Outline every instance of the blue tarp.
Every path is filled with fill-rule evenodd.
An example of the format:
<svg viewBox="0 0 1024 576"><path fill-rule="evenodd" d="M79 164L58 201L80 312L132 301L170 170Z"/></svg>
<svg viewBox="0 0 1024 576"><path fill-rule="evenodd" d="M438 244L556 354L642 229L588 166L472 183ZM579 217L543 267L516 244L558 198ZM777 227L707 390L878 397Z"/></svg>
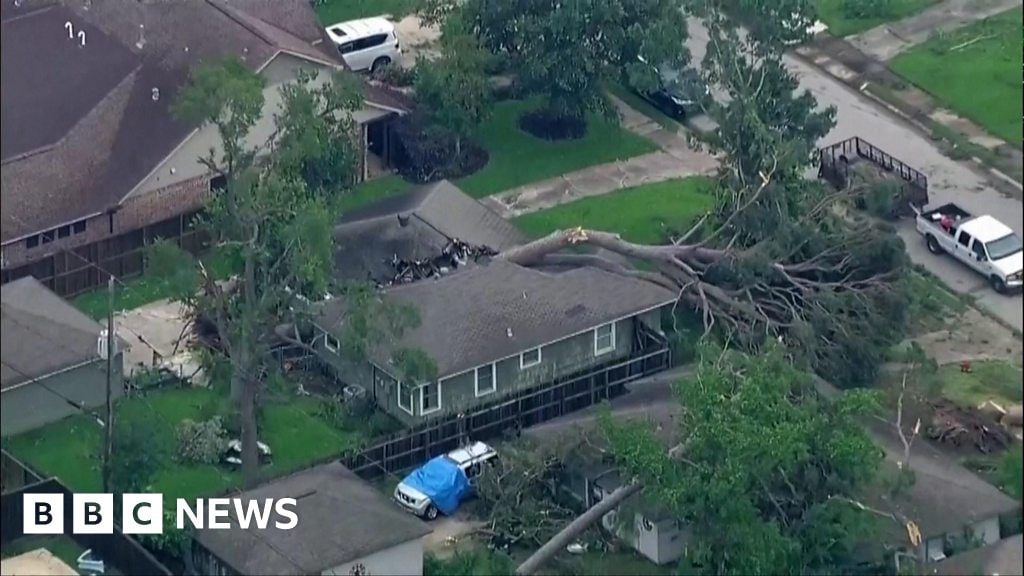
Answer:
<svg viewBox="0 0 1024 576"><path fill-rule="evenodd" d="M446 515L452 514L470 491L469 481L464 472L452 461L444 456L439 456L432 459L425 464L408 475L402 482L408 486L428 496L439 511Z"/></svg>

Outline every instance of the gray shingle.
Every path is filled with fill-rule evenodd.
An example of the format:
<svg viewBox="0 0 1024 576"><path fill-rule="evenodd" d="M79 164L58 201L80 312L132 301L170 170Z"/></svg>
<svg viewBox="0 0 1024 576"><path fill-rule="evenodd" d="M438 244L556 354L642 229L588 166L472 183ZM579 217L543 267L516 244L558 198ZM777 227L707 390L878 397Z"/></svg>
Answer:
<svg viewBox="0 0 1024 576"><path fill-rule="evenodd" d="M271 525L267 530L241 530L232 516L233 529L228 530L199 530L196 535L201 544L242 574L313 574L394 546L420 538L431 531L422 521L402 511L376 490L339 463L332 463L303 471L240 494L242 500L261 499L297 498L298 525L293 530L278 530Z"/></svg>
<svg viewBox="0 0 1024 576"><path fill-rule="evenodd" d="M59 297L33 278L25 277L2 286L2 302L0 352L2 359L2 373L0 377L0 387L5 389L31 378L42 377L63 369L97 359L97 340L102 329L100 325Z"/></svg>
<svg viewBox="0 0 1024 576"><path fill-rule="evenodd" d="M355 280L371 279L383 283L391 279L394 271L385 262L396 256L401 259L411 260L438 255L449 239L458 239L473 245L485 245L500 251L522 243L527 239L515 226L460 190L447 180L416 187L407 193L390 197L345 215L334 229L336 272L340 278ZM406 224L400 225L400 217Z"/></svg>
<svg viewBox="0 0 1024 576"><path fill-rule="evenodd" d="M450 276L391 288L385 291L385 298L414 306L419 310L421 325L403 336L400 346L421 349L433 358L441 376L451 375L588 330L605 323L673 302L676 294L651 283L588 267L554 273L540 271L499 260L471 266ZM344 304L337 299L323 304L322 328L331 329L339 326L344 314Z"/></svg>

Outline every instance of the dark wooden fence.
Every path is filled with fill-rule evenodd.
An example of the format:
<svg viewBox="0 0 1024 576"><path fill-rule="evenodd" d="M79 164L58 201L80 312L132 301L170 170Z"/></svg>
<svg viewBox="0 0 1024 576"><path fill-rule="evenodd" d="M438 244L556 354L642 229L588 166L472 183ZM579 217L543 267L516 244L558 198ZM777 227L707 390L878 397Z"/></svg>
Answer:
<svg viewBox="0 0 1024 576"><path fill-rule="evenodd" d="M62 494L64 499L64 519L65 533L83 548L89 549L107 564L115 567L124 574L147 576L171 576L172 572L161 563L135 540L122 532L115 524L114 534L69 534L72 523L72 492L55 478L51 478L24 485L0 495L0 543L5 545L25 535L23 522L24 494Z"/></svg>
<svg viewBox="0 0 1024 576"><path fill-rule="evenodd" d="M533 389L527 389L476 408L472 412L451 414L392 435L341 459L342 463L365 480L402 471L422 463L431 457L457 448L468 439L483 440L495 437L509 430L519 430L595 404L623 393L627 383L666 369L671 365L670 349L660 346L618 362Z"/></svg>
<svg viewBox="0 0 1024 576"><path fill-rule="evenodd" d="M6 492L19 489L24 486L42 481L43 477L16 458L5 450L0 449L0 492Z"/></svg>
<svg viewBox="0 0 1024 576"><path fill-rule="evenodd" d="M185 250L194 253L202 252L208 244L205 237L190 225L199 212L190 214L179 215L140 229L71 249L62 250L28 264L2 271L2 282L6 283L26 276L32 276L62 297L69 298L103 285L111 274L122 280L138 276L146 270L146 248L158 239L173 240Z"/></svg>

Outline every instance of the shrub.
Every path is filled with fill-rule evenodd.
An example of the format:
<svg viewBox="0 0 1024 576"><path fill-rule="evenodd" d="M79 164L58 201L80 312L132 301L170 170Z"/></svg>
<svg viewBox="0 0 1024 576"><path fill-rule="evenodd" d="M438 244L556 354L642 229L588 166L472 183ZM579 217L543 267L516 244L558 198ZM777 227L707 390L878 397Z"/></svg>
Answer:
<svg viewBox="0 0 1024 576"><path fill-rule="evenodd" d="M414 68L407 68L397 65L387 65L379 68L371 74L371 78L388 86L397 87L409 87L414 84L416 77L416 73Z"/></svg>
<svg viewBox="0 0 1024 576"><path fill-rule="evenodd" d="M443 129L429 125L419 116L406 116L395 123L395 135L399 149L399 172L405 179L419 183L426 183L446 179L457 179L473 173L486 165L489 157L485 150L473 142L463 141L461 156L455 156L456 139L453 134Z"/></svg>
<svg viewBox="0 0 1024 576"><path fill-rule="evenodd" d="M227 440L227 433L219 416L202 422L186 419L179 423L176 434L179 457L183 462L212 464L218 461L226 448Z"/></svg>
<svg viewBox="0 0 1024 576"><path fill-rule="evenodd" d="M157 427L152 421L143 419L115 421L114 436L112 443L112 450L110 483L112 491L119 494L143 491L159 468L164 457Z"/></svg>

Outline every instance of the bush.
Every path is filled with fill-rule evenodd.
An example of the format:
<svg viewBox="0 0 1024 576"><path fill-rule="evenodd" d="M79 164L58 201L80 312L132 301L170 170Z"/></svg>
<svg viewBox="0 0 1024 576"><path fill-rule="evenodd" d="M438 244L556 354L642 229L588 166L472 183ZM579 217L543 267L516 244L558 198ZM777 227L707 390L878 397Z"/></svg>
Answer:
<svg viewBox="0 0 1024 576"><path fill-rule="evenodd" d="M112 450L110 482L112 491L118 494L139 492L144 491L153 476L159 468L164 458L158 431L155 424L150 419L115 420L114 437L112 443Z"/></svg>
<svg viewBox="0 0 1024 576"><path fill-rule="evenodd" d="M553 111L542 108L522 115L519 119L519 128L536 137L547 140L581 139L586 135L586 122L584 118L561 115Z"/></svg>
<svg viewBox="0 0 1024 576"><path fill-rule="evenodd" d="M407 68L397 65L389 65L378 68L371 76L372 79L388 86L395 87L409 87L414 84L416 77L415 68Z"/></svg>
<svg viewBox="0 0 1024 576"><path fill-rule="evenodd" d="M218 462L227 445L227 432L221 421L220 417L215 417L202 422L186 419L179 423L176 433L179 458L184 462L210 464Z"/></svg>
<svg viewBox="0 0 1024 576"><path fill-rule="evenodd" d="M419 117L405 117L395 123L395 135L399 150L399 173L407 180L418 183L427 183L445 179L458 179L473 173L488 163L489 155L485 150L475 143L466 140L462 142L462 155L456 156L456 139L454 135L440 128L429 126Z"/></svg>

